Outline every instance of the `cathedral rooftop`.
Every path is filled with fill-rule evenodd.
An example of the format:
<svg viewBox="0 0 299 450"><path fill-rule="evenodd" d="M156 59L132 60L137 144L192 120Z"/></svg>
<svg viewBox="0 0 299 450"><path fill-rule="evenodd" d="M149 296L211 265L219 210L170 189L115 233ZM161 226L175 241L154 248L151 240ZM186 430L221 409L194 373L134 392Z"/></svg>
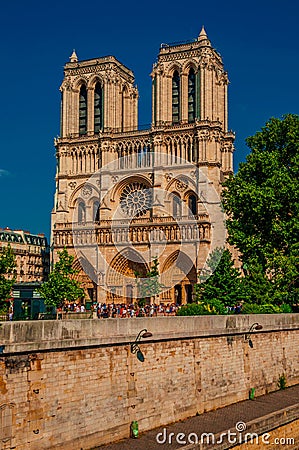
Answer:
<svg viewBox="0 0 299 450"><path fill-rule="evenodd" d="M74 50L72 54L70 57L70 62L67 62L64 67L65 70L71 70L81 68L93 67L96 65L103 65L109 63L114 65L120 68L129 75L133 76L133 72L115 57L111 55L94 58L90 59L82 60L79 61L77 55L75 51Z"/></svg>
<svg viewBox="0 0 299 450"><path fill-rule="evenodd" d="M182 50L184 49L185 51L185 47L189 45L189 48L191 43L191 48L197 48L203 46L211 46L211 45L203 25L202 28L200 32L198 37L191 40L182 41L170 43L162 43L160 47L160 51L162 50L166 51L174 47L183 47Z"/></svg>

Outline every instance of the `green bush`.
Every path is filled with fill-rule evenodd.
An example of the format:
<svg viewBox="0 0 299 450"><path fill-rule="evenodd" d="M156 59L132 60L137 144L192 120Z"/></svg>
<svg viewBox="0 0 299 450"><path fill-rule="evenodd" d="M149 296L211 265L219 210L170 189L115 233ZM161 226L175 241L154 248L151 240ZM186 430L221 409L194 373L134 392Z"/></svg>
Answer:
<svg viewBox="0 0 299 450"><path fill-rule="evenodd" d="M212 299L207 303L203 302L193 303L181 306L178 311L176 315L181 316L205 315L213 315L226 314L227 310L221 301L216 299Z"/></svg>
<svg viewBox="0 0 299 450"><path fill-rule="evenodd" d="M0 315L4 315L8 313L9 308L9 304L7 303L5 304L3 304L0 308Z"/></svg>
<svg viewBox="0 0 299 450"><path fill-rule="evenodd" d="M259 314L260 312L260 305L259 305L255 303L244 303L242 309L242 314Z"/></svg>
<svg viewBox="0 0 299 450"><path fill-rule="evenodd" d="M277 383L280 390L282 390L286 389L287 385L287 382L285 374L282 374L279 378Z"/></svg>
<svg viewBox="0 0 299 450"><path fill-rule="evenodd" d="M278 306L271 304L263 304L259 306L260 310L259 313L262 314L268 314L279 313L281 312L279 306Z"/></svg>
<svg viewBox="0 0 299 450"><path fill-rule="evenodd" d="M291 305L284 303L280 306L280 309L283 314L284 313L292 313L292 309Z"/></svg>
<svg viewBox="0 0 299 450"><path fill-rule="evenodd" d="M243 304L242 313L245 314L264 314L285 313L289 313L293 312L291 306L287 304L283 304L280 306L275 305L271 304L264 304L260 305L253 303L245 303Z"/></svg>
<svg viewBox="0 0 299 450"><path fill-rule="evenodd" d="M179 316L186 316L199 315L206 314L202 304L192 303L193 304L188 304L180 307L177 311L176 315Z"/></svg>

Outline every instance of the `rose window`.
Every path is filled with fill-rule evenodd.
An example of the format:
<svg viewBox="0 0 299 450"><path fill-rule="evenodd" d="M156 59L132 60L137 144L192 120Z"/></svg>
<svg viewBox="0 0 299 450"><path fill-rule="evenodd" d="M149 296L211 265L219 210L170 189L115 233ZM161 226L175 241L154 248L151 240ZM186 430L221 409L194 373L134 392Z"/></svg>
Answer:
<svg viewBox="0 0 299 450"><path fill-rule="evenodd" d="M150 209L152 201L151 202L152 197L151 190L147 188L144 184L137 182L133 182L126 186L123 190L120 197L120 205L122 210L127 216L132 217L139 217L145 214Z"/></svg>

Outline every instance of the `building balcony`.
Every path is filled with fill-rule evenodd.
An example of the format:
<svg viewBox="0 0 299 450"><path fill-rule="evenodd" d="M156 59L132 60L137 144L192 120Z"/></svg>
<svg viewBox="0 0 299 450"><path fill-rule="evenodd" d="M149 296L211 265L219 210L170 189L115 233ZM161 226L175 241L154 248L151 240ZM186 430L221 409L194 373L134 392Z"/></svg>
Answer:
<svg viewBox="0 0 299 450"><path fill-rule="evenodd" d="M130 227L136 225L148 226L152 226L156 224L167 224L172 225L178 223L193 223L194 221L204 223L209 223L209 215L206 213L196 215L192 216L183 216L179 217L167 216L141 217L131 219L111 220L102 220L98 222L90 221L80 223L76 222L72 223L56 223L54 232L61 230L94 230L99 228L103 228L119 226L127 227L129 225Z"/></svg>
<svg viewBox="0 0 299 450"><path fill-rule="evenodd" d="M211 229L211 225L207 214L203 214L194 218L186 217L182 217L175 219L171 216L165 217L140 218L124 221L101 221L99 224L91 222L83 224L61 224L56 226L54 233L54 241L56 247L67 245L86 246L103 245L107 246L117 244L126 245L131 242L135 245L142 245L152 243L156 244L177 243L185 243L210 242Z"/></svg>

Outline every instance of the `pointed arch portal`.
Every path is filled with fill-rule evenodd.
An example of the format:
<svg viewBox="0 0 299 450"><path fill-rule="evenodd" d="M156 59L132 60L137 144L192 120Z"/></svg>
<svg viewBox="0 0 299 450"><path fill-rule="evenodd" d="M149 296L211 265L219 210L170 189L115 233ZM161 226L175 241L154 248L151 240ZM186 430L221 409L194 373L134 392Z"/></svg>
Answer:
<svg viewBox="0 0 299 450"><path fill-rule="evenodd" d="M97 299L97 284L93 281L96 275L94 269L90 263L85 257L82 256L75 260L72 266L76 271L76 274L72 277L76 280L79 281L84 290L87 295L87 298L95 302Z"/></svg>
<svg viewBox="0 0 299 450"><path fill-rule="evenodd" d="M161 276L162 282L165 287L169 287L169 289L162 293L162 301L165 303L171 303L174 301L178 304L192 303L193 289L197 281L197 275L195 266L189 257L184 253L178 250L170 255L163 264Z"/></svg>
<svg viewBox="0 0 299 450"><path fill-rule="evenodd" d="M139 254L132 249L127 249L116 255L110 264L109 269L107 273L106 280L108 294L107 299L108 302L114 301L129 304L136 301L137 295L136 273L138 273L140 277L144 277L149 269L147 264Z"/></svg>

